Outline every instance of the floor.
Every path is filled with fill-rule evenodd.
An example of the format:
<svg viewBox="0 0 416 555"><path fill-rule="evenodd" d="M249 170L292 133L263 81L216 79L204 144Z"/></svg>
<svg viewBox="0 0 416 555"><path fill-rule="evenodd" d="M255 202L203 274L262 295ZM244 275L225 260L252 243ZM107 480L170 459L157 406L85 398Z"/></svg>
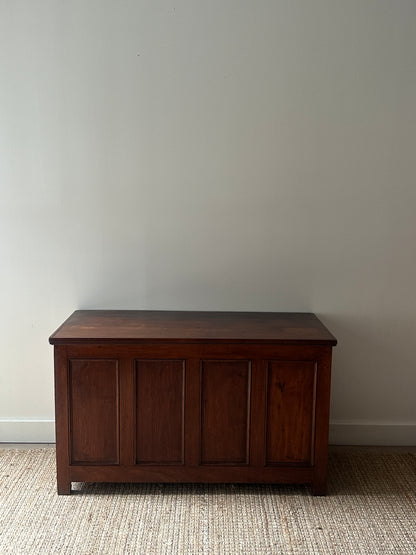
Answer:
<svg viewBox="0 0 416 555"><path fill-rule="evenodd" d="M5 449L20 449L24 450L25 449L48 448L55 448L55 444L53 443L0 443L0 450Z"/></svg>
<svg viewBox="0 0 416 555"><path fill-rule="evenodd" d="M55 477L55 451L51 445L45 449L0 451L0 504L5 509L0 511L0 554L5 555L32 555L36 553L71 555L87 552L108 555L127 553L149 553L169 555L226 555L286 553L311 555L339 553L361 555L376 554L416 554L415 517L415 457L406 446L406 453L381 453L378 447L366 453L366 448L335 447L331 455L329 494L325 497L311 497L309 488L299 485L289 486L248 484L239 486L234 484L121 484L75 483L73 496L56 496Z"/></svg>

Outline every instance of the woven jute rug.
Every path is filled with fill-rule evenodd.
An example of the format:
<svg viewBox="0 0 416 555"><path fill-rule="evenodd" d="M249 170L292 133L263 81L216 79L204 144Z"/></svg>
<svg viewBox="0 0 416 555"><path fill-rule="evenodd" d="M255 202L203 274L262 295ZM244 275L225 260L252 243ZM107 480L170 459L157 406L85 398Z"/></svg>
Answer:
<svg viewBox="0 0 416 555"><path fill-rule="evenodd" d="M416 554L416 455L412 453L378 453L343 450L330 453L328 497L312 497L306 486L246 485L74 484L75 492L70 496L57 496L55 478L55 450L45 448L28 450L0 450L0 551L1 555L38 554L168 554L222 554L226 555L243 554Z"/></svg>

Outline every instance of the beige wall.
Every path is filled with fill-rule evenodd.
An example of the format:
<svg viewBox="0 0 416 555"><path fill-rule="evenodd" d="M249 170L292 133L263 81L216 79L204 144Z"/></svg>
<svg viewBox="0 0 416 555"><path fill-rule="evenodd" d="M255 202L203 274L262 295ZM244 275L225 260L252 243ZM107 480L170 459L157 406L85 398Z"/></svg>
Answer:
<svg viewBox="0 0 416 555"><path fill-rule="evenodd" d="M51 332L76 308L201 309L315 311L340 340L334 355L332 402L332 442L416 443L416 374L414 348L416 337L416 168L416 3L412 0L294 1L192 0L104 1L0 0L0 308L0 440L50 440L53 436L52 348L46 342Z"/></svg>

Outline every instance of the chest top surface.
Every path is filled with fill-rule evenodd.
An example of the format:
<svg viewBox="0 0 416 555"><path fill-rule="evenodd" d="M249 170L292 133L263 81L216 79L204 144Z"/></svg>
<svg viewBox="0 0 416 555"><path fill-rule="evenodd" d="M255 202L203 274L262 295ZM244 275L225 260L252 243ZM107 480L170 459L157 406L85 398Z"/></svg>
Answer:
<svg viewBox="0 0 416 555"><path fill-rule="evenodd" d="M54 345L80 343L84 344L95 343L118 343L169 342L203 343L207 342L232 343L256 343L336 345L337 340L313 313L255 312L177 311L109 310L76 310L51 336L48 341Z"/></svg>

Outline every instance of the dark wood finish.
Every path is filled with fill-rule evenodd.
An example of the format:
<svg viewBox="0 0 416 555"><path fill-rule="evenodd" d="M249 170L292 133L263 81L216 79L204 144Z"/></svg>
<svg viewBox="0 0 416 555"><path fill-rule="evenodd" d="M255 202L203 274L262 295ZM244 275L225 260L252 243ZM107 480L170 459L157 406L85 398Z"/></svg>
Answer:
<svg viewBox="0 0 416 555"><path fill-rule="evenodd" d="M324 348L318 361L316 395L316 412L315 435L315 455L314 474L312 484L312 491L314 495L326 495L327 478L328 442L330 405L329 401L330 395L332 348Z"/></svg>
<svg viewBox="0 0 416 555"><path fill-rule="evenodd" d="M180 465L184 463L184 428L185 362L181 360L136 360L136 399L135 403L136 417L136 463L157 465L164 464L173 464Z"/></svg>
<svg viewBox="0 0 416 555"><path fill-rule="evenodd" d="M184 343L202 342L229 343L258 343L313 344L336 345L336 339L312 313L234 312L148 311L87 310L74 312L50 338L52 344L88 343L92 344L119 343L161 342Z"/></svg>
<svg viewBox="0 0 416 555"><path fill-rule="evenodd" d="M197 467L200 462L200 372L200 366L201 362L199 358L192 356L194 353L188 353L186 360L186 374L185 385L186 389L185 398L185 464L186 468L190 468Z"/></svg>
<svg viewBox="0 0 416 555"><path fill-rule="evenodd" d="M312 484L313 494L324 494L326 486L331 361L335 339L313 314L126 311L77 311L51 336L50 341L55 347L55 388L58 494L70 494L72 481L267 482Z"/></svg>
<svg viewBox="0 0 416 555"><path fill-rule="evenodd" d="M69 442L69 410L68 387L68 363L65 347L54 349L54 376L55 398L55 421L56 443L57 486L58 494L70 494L71 490L71 481L69 461L70 461Z"/></svg>
<svg viewBox="0 0 416 555"><path fill-rule="evenodd" d="M87 358L85 359L69 359L68 378L69 415L70 441L70 455L71 464L119 464L119 421L118 402L119 398L118 385L118 360L112 360Z"/></svg>
<svg viewBox="0 0 416 555"><path fill-rule="evenodd" d="M265 467L266 426L265 425L266 412L267 376L267 360L255 359L251 362L252 372L250 427L250 465L259 468Z"/></svg>
<svg viewBox="0 0 416 555"><path fill-rule="evenodd" d="M270 361L268 365L266 423L266 465L281 464L295 464L312 465L314 452L315 408L316 386L316 363L307 361Z"/></svg>
<svg viewBox="0 0 416 555"><path fill-rule="evenodd" d="M249 464L249 430L251 379L250 361L216 360L211 361L203 360L201 367L201 417L200 440L200 464Z"/></svg>
<svg viewBox="0 0 416 555"><path fill-rule="evenodd" d="M118 353L119 367L119 389L121 402L119 404L119 408L120 428L119 432L120 436L120 463L123 467L134 465L136 460L135 451L135 443L132 439L135 435L135 370L133 362L131 358L125 354Z"/></svg>
<svg viewBox="0 0 416 555"><path fill-rule="evenodd" d="M126 467L121 469L116 466L104 466L100 467L86 466L70 466L70 481L91 482L135 482L150 483L154 482L215 483L272 483L285 484L290 483L309 484L313 482L314 470L310 467L265 467L243 466L192 466L188 467L168 465L158 466L149 466L138 465Z"/></svg>

